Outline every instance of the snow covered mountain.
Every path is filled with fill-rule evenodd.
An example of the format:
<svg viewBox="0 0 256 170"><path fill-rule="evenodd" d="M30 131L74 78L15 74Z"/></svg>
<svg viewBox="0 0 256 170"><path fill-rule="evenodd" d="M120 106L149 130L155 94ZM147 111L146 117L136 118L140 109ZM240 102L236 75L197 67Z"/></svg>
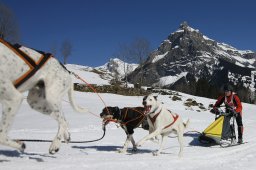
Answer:
<svg viewBox="0 0 256 170"><path fill-rule="evenodd" d="M96 67L95 68L86 66L76 65L72 64L68 64L66 65L67 69L74 72L82 77L86 78L87 79L89 83L93 84L102 85L109 85L110 81L117 78L118 79L122 79L125 75L130 73L130 72L134 71L137 66L138 68L138 64L132 64L126 63L119 59L115 58L114 59L110 59L109 62L108 62L102 66ZM80 80L74 79L74 82L77 83L81 83Z"/></svg>
<svg viewBox="0 0 256 170"><path fill-rule="evenodd" d="M168 38L162 42L158 49L152 52L144 64L129 75L127 80L133 83L138 82L143 77L143 85L165 87L197 95L198 91L204 88L201 84L206 84L210 87L211 86L213 91L217 91L224 83L231 82L238 87L248 88L251 84L251 88L255 88L255 79L252 79L251 71L255 70L256 62L256 53L249 50L242 51L224 43L220 43L213 40L204 35L196 29L192 28L185 22L180 25L177 31L168 36ZM209 89L204 90L209 92Z"/></svg>
<svg viewBox="0 0 256 170"><path fill-rule="evenodd" d="M109 72L112 76L116 76L120 78L123 78L125 75L130 73L135 70L138 66L138 64L130 64L123 61L117 58L112 59L112 57L107 63L102 66L96 67L95 69L99 71L105 72Z"/></svg>

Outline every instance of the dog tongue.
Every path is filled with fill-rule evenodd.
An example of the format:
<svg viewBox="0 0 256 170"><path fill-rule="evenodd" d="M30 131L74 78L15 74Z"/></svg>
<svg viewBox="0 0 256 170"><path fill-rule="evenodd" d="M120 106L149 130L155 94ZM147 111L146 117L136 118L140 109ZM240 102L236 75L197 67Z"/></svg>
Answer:
<svg viewBox="0 0 256 170"><path fill-rule="evenodd" d="M151 107L152 106L145 106L145 112L148 113L150 111Z"/></svg>

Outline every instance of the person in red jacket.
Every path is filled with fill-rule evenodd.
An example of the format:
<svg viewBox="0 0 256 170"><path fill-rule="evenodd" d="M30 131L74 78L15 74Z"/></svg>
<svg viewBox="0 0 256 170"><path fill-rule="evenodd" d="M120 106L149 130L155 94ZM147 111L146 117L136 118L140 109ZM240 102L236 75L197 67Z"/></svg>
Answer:
<svg viewBox="0 0 256 170"><path fill-rule="evenodd" d="M242 106L241 102L239 98L233 91L232 85L226 84L223 89L224 89L224 95L219 96L214 106L213 105L213 109L215 109L221 105L223 103L224 103L226 107L226 111L229 108L233 108L235 112L236 116L236 120L238 128L238 143L243 143L243 131L242 114Z"/></svg>

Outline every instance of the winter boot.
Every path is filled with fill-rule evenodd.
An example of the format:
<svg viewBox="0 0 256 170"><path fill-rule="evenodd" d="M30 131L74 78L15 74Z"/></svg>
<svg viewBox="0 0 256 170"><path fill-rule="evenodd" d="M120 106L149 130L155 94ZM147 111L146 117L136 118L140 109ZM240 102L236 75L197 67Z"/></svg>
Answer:
<svg viewBox="0 0 256 170"><path fill-rule="evenodd" d="M239 126L238 129L238 143L243 143L243 126Z"/></svg>
<svg viewBox="0 0 256 170"><path fill-rule="evenodd" d="M238 142L236 143L242 144L243 143L243 139L242 138L238 138Z"/></svg>

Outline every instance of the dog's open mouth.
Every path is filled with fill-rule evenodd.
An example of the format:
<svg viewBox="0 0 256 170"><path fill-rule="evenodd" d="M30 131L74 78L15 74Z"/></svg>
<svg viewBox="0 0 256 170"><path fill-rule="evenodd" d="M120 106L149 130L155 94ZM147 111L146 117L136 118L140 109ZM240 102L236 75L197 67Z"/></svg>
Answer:
<svg viewBox="0 0 256 170"><path fill-rule="evenodd" d="M111 115L107 115L100 117L104 120L103 121L102 120L103 124L107 125L113 118L113 116Z"/></svg>
<svg viewBox="0 0 256 170"><path fill-rule="evenodd" d="M145 110L145 113L149 113L151 109L152 106L150 105L146 105L144 106Z"/></svg>

